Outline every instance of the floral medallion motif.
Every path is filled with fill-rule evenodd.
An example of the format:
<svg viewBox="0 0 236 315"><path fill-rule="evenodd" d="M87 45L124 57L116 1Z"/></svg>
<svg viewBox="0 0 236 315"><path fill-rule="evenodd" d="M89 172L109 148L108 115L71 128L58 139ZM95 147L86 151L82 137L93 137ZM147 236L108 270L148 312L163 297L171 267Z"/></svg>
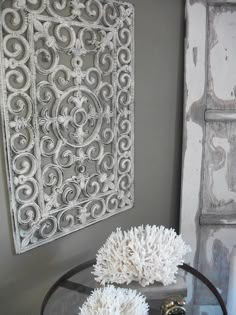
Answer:
<svg viewBox="0 0 236 315"><path fill-rule="evenodd" d="M14 0L1 2L0 59L1 81L1 102L8 172L10 201L16 252L21 253L104 219L121 211L131 208L133 204L133 181L134 175L133 158L134 82L133 65L134 45L133 41L134 19L134 10L130 3L108 0Z"/></svg>

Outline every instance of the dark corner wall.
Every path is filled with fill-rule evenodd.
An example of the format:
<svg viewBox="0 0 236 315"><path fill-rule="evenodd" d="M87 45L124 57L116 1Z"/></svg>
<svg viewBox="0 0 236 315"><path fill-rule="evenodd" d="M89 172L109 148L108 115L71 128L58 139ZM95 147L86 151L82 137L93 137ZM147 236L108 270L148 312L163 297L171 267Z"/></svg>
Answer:
<svg viewBox="0 0 236 315"><path fill-rule="evenodd" d="M0 174L0 306L0 315L38 315L43 297L48 289L57 278L68 269L82 262L95 256L95 252L102 244L110 233L118 226L125 228L148 223L178 228L181 166L183 73L184 45L184 0L133 0L136 10L135 40L136 44L135 58L136 92L135 117L135 205L133 209L43 246L20 255L15 255L14 251L9 211L8 193L5 170L4 153L1 133Z"/></svg>

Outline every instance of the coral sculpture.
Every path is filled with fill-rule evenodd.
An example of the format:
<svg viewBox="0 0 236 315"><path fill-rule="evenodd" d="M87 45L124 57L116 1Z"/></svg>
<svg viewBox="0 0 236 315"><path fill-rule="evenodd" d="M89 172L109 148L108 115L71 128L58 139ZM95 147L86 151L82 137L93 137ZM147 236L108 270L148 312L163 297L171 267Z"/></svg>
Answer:
<svg viewBox="0 0 236 315"><path fill-rule="evenodd" d="M79 315L148 315L148 305L144 296L134 290L128 289L116 288L113 286L106 287L94 290L92 294L88 297L87 301L83 304L79 311Z"/></svg>
<svg viewBox="0 0 236 315"><path fill-rule="evenodd" d="M152 284L156 281L163 283L165 286L176 282L176 274L178 270L178 266L184 262L183 257L191 250L189 246L185 244L181 236L176 234L173 229L168 229L162 226L159 227L147 225L146 227L142 226L136 227L124 232L119 228L109 236L102 248L98 252L96 262L93 273L96 280L102 284L110 283L127 284L133 281L139 282L142 286L146 286Z"/></svg>

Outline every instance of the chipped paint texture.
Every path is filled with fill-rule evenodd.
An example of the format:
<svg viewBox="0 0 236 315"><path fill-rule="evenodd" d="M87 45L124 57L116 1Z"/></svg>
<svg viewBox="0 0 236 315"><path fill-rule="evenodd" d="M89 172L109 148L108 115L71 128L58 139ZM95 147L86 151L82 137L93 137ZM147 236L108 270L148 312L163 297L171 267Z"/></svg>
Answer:
<svg viewBox="0 0 236 315"><path fill-rule="evenodd" d="M195 67L197 64L198 52L198 48L197 47L193 47L193 60Z"/></svg>
<svg viewBox="0 0 236 315"><path fill-rule="evenodd" d="M222 315L222 311L220 307L221 306L215 305L208 305L210 306L206 305L201 305L203 306L194 306L193 315Z"/></svg>
<svg viewBox="0 0 236 315"><path fill-rule="evenodd" d="M201 3L201 4L205 6L210 4L214 5L217 4L225 4L223 3L227 4L232 3L232 4L236 3L236 0L188 0L189 4L192 5Z"/></svg>
<svg viewBox="0 0 236 315"><path fill-rule="evenodd" d="M235 123L212 122L213 123L207 123L206 132L205 151L204 172L203 195L203 213L212 212L228 214L236 213L236 139L236 127Z"/></svg>
<svg viewBox="0 0 236 315"><path fill-rule="evenodd" d="M219 289L226 302L229 273L229 256L236 243L235 233L236 197L236 49L236 1L199 1L188 0L186 9L187 15L187 24L185 78L185 110L184 133L185 145L183 154L182 196L181 201L181 232L184 238L190 242L193 250L192 254L189 258L190 263L206 275ZM188 293L188 301L192 302L194 315L222 314L214 298L205 287L198 282L194 283L191 277L187 277Z"/></svg>
<svg viewBox="0 0 236 315"><path fill-rule="evenodd" d="M236 57L235 53L236 49L236 10L235 6L229 6L225 7L219 6L213 6L209 8L209 61L208 65L209 69L209 79L210 85L209 87L211 95L217 99L219 99L227 104L230 101L235 101L236 95Z"/></svg>
<svg viewBox="0 0 236 315"><path fill-rule="evenodd" d="M183 173L182 177L181 216L181 233L191 246L193 251L193 255L189 256L189 260L190 264L194 265L194 254L197 250L196 227L195 219L199 209L200 180L201 178L201 167L202 145L203 133L202 126L193 120L191 113L193 104L199 108L199 102L204 94L205 84L205 74L204 70L205 52L205 46L203 45L205 36L206 14L205 6L201 4L197 4L193 7L187 3L187 29L185 67L185 131L184 138L187 140L185 144L186 148L183 153ZM192 300L192 277L187 277L188 291L188 300ZM198 47L198 60L195 66L193 59L193 48Z"/></svg>
<svg viewBox="0 0 236 315"><path fill-rule="evenodd" d="M205 274L214 284L217 288L221 294L226 303L227 297L228 284L229 274L229 256L234 246L235 242L235 228L233 227L205 226L201 228L200 241L201 256L199 260L197 268L201 272ZM213 295L206 286L197 280L196 285L195 304L200 305L218 305L217 301Z"/></svg>

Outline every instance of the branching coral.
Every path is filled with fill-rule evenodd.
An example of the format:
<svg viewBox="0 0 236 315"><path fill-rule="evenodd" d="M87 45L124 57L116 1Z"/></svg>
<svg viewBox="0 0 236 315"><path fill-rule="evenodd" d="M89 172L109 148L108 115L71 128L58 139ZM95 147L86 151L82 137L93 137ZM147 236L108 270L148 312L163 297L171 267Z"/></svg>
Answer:
<svg viewBox="0 0 236 315"><path fill-rule="evenodd" d="M92 294L88 297L87 301L83 304L79 311L79 315L148 315L148 305L145 300L145 297L138 293L134 290L128 289L116 288L113 286L106 287L94 290Z"/></svg>
<svg viewBox="0 0 236 315"><path fill-rule="evenodd" d="M123 231L119 228L109 236L102 248L98 251L96 264L93 273L96 277L95 279L102 284L109 283L128 284L133 281L139 282L143 286L152 285L155 281L162 282L165 286L176 282L176 274L178 270L178 266L184 262L183 258L187 253L191 251L190 247L185 244L181 236L176 234L173 229L168 229L162 226L159 227L147 225L146 227L143 226L132 228L128 231Z"/></svg>

